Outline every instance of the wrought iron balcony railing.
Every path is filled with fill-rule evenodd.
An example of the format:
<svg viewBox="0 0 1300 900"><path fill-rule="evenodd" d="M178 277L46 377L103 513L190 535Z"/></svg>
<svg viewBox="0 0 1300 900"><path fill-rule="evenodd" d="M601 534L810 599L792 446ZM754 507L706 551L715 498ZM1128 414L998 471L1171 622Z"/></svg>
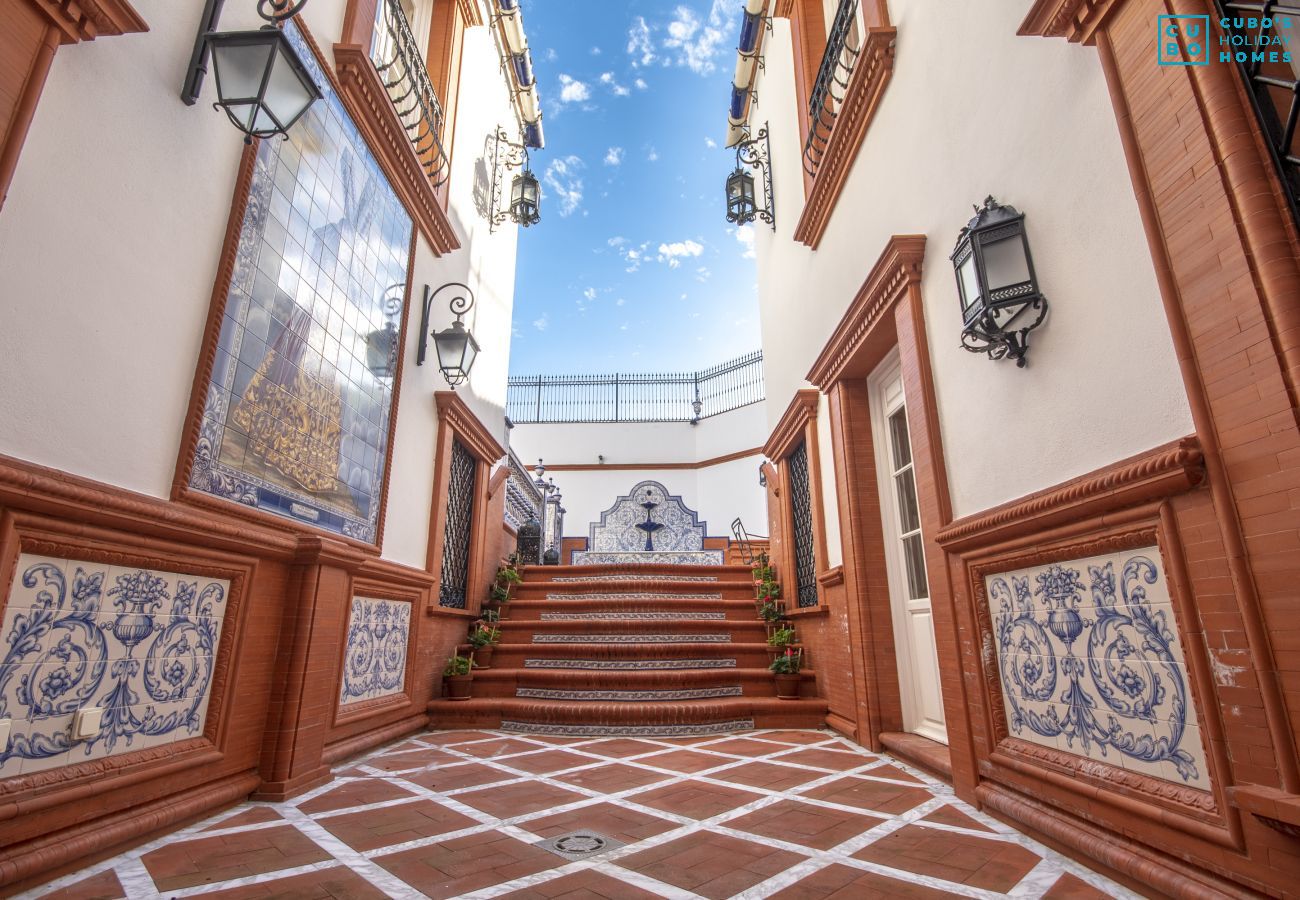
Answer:
<svg viewBox="0 0 1300 900"><path fill-rule="evenodd" d="M605 422L682 422L716 415L765 399L761 351L755 351L719 365L695 372L644 374L511 376L508 383L507 414L514 423Z"/></svg>
<svg viewBox="0 0 1300 900"><path fill-rule="evenodd" d="M1300 148L1297 141L1297 124L1300 117L1300 74L1295 67L1300 61L1286 63L1278 49L1290 48L1292 53L1298 52L1290 43L1300 34L1290 23L1291 18L1300 20L1300 3L1280 3L1273 0L1242 2L1235 0L1219 0L1220 21L1226 26L1230 43L1221 47L1207 35L1203 36L1207 55L1213 57L1220 52L1231 52L1246 83L1254 111L1264 133L1275 167L1284 186L1293 217L1300 225ZM1212 58L1208 61L1215 65L1219 60Z"/></svg>
<svg viewBox="0 0 1300 900"><path fill-rule="evenodd" d="M858 0L840 0L809 101L809 127L804 149L804 167L809 174L815 176L829 140L861 48L861 43L856 34Z"/></svg>
<svg viewBox="0 0 1300 900"><path fill-rule="evenodd" d="M435 188L439 187L447 180L448 162L442 143L444 114L432 84L418 44L399 0L380 0L377 7L371 58L425 172Z"/></svg>

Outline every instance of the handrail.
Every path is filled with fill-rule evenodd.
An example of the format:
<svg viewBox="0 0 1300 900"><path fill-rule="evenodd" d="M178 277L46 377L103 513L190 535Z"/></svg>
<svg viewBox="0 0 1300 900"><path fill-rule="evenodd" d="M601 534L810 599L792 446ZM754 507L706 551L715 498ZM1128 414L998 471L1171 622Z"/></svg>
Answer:
<svg viewBox="0 0 1300 900"><path fill-rule="evenodd" d="M809 175L815 175L831 135L840 104L844 99L857 58L861 51L861 41L856 47L850 45L849 40L856 17L858 0L840 0L828 37L827 43L818 71L808 105L809 127L804 149L804 167Z"/></svg>
<svg viewBox="0 0 1300 900"><path fill-rule="evenodd" d="M441 187L447 180L449 165L442 143L443 113L417 42L399 0L380 0L376 10L376 24L371 51L371 58L423 168L435 188Z"/></svg>
<svg viewBox="0 0 1300 900"><path fill-rule="evenodd" d="M764 400L763 357L761 349L697 372L637 374L628 373L509 376L506 410L511 421L517 424L553 422L693 422Z"/></svg>
<svg viewBox="0 0 1300 900"><path fill-rule="evenodd" d="M516 530L531 519L542 520L543 497L524 465L511 449L507 461L510 471L506 486L505 521Z"/></svg>

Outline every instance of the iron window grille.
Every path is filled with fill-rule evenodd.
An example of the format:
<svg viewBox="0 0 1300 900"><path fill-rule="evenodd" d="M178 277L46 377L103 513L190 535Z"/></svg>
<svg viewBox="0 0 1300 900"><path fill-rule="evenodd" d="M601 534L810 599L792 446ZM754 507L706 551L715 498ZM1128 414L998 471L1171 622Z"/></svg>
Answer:
<svg viewBox="0 0 1300 900"><path fill-rule="evenodd" d="M845 97L854 68L861 50L861 40L856 32L858 0L840 0L811 94L808 107L809 127L804 149L804 166L809 175L815 176L831 135L840 106Z"/></svg>
<svg viewBox="0 0 1300 900"><path fill-rule="evenodd" d="M377 6L375 27L371 50L371 58L410 141L433 187L438 188L447 181L448 160L442 145L444 114L431 81L417 41L399 0L380 0Z"/></svg>
<svg viewBox="0 0 1300 900"><path fill-rule="evenodd" d="M707 369L683 373L510 376L508 384L507 415L513 423L624 422L687 422L727 412L765 399L762 351L756 351ZM697 399L701 405L697 412L694 405Z"/></svg>
<svg viewBox="0 0 1300 900"><path fill-rule="evenodd" d="M797 605L801 608L814 607L818 605L814 550L814 540L807 445L806 441L801 443L787 458L793 531L793 539L797 587L796 594Z"/></svg>
<svg viewBox="0 0 1300 900"><path fill-rule="evenodd" d="M1300 52L1294 41L1300 34L1300 28L1281 29L1278 17L1300 17L1300 5L1269 0L1250 2L1216 0L1221 23L1225 28L1229 42L1225 45L1225 52L1231 52L1248 89L1254 111L1263 132L1277 173L1283 183L1293 219L1300 225L1300 149L1296 145L1297 122L1300 117L1300 74L1293 66L1300 65L1300 57L1291 63L1280 61L1282 54L1277 50L1290 48L1292 53ZM1245 25L1253 18L1256 28L1237 28L1234 23ZM1272 26L1266 30L1263 25L1264 20L1272 20ZM1264 44L1269 39L1279 39L1282 43ZM1213 44L1208 34L1204 37L1211 48ZM1240 44L1232 44L1233 38L1241 40Z"/></svg>
<svg viewBox="0 0 1300 900"><path fill-rule="evenodd" d="M463 609L467 608L467 589L477 467L477 459L458 441L453 438L448 489L446 499L446 514L439 594L439 606Z"/></svg>

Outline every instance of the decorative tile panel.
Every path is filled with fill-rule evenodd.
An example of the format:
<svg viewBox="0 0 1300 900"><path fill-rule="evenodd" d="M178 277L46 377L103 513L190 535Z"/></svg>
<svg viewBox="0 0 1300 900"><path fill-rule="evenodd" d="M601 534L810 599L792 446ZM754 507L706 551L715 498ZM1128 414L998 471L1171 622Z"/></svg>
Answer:
<svg viewBox="0 0 1300 900"><path fill-rule="evenodd" d="M697 550L695 551L638 551L616 552L575 551L572 556L572 565L661 564L665 565L696 566L721 565L723 561L723 550ZM637 576L656 578L659 576Z"/></svg>
<svg viewBox="0 0 1300 900"><path fill-rule="evenodd" d="M19 558L4 613L0 663L0 718L12 719L10 739L0 754L0 778L26 774L156 746L201 735L205 723L212 677L230 585L227 579L22 554ZM100 733L90 738L75 741L70 734L75 712L86 707L103 707Z"/></svg>
<svg viewBox="0 0 1300 900"><path fill-rule="evenodd" d="M412 222L296 27L292 22L284 30L324 95L291 130L286 140L260 141L190 477L190 488L368 542L375 542L385 466Z"/></svg>
<svg viewBox="0 0 1300 900"><path fill-rule="evenodd" d="M352 602L339 703L344 706L404 693L412 604L408 601L355 597Z"/></svg>
<svg viewBox="0 0 1300 900"><path fill-rule="evenodd" d="M590 525L589 550L608 552L651 551L700 551L707 526L698 520L698 513L686 507L680 496L671 494L659 481L647 480L635 485L627 495L618 497L613 505L601 514L600 521Z"/></svg>
<svg viewBox="0 0 1300 900"><path fill-rule="evenodd" d="M1169 590L1157 547L1149 547L986 576L985 582L1009 732L1013 737L1154 777L1205 790L1209 787L1204 750Z"/></svg>

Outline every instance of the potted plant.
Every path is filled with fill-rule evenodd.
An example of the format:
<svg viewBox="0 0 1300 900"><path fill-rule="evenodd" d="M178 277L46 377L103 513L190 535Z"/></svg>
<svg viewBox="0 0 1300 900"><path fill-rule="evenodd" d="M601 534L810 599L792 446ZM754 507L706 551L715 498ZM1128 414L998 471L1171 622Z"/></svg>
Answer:
<svg viewBox="0 0 1300 900"><path fill-rule="evenodd" d="M758 615L766 622L770 625L778 623L785 618L785 612L781 603L777 599L773 598L757 602L757 607Z"/></svg>
<svg viewBox="0 0 1300 900"><path fill-rule="evenodd" d="M519 569L517 554L513 554L499 566L491 588L489 598L483 605L483 609L494 612L499 612L510 600L513 586L522 582L522 576Z"/></svg>
<svg viewBox="0 0 1300 900"><path fill-rule="evenodd" d="M470 631L468 639L473 649L472 654L476 668L489 668L496 644L499 642L500 634L499 629L493 626L480 624Z"/></svg>
<svg viewBox="0 0 1300 900"><path fill-rule="evenodd" d="M800 695L800 690L802 658L802 651L797 651L790 647L786 647L785 654L773 660L769 668L775 675L777 698L782 699L798 699Z"/></svg>
<svg viewBox="0 0 1300 900"><path fill-rule="evenodd" d="M471 657L455 653L449 658L444 670L445 691L444 696L449 700L466 700L470 698L471 684L473 676L471 671L475 664Z"/></svg>
<svg viewBox="0 0 1300 900"><path fill-rule="evenodd" d="M779 656L783 655L795 642L796 638L794 627L788 626L769 627L769 634L767 639L770 661L774 661Z"/></svg>
<svg viewBox="0 0 1300 900"><path fill-rule="evenodd" d="M770 560L767 552L760 552L752 565L753 579L756 586L764 582L770 581L774 580L774 572L770 565Z"/></svg>

